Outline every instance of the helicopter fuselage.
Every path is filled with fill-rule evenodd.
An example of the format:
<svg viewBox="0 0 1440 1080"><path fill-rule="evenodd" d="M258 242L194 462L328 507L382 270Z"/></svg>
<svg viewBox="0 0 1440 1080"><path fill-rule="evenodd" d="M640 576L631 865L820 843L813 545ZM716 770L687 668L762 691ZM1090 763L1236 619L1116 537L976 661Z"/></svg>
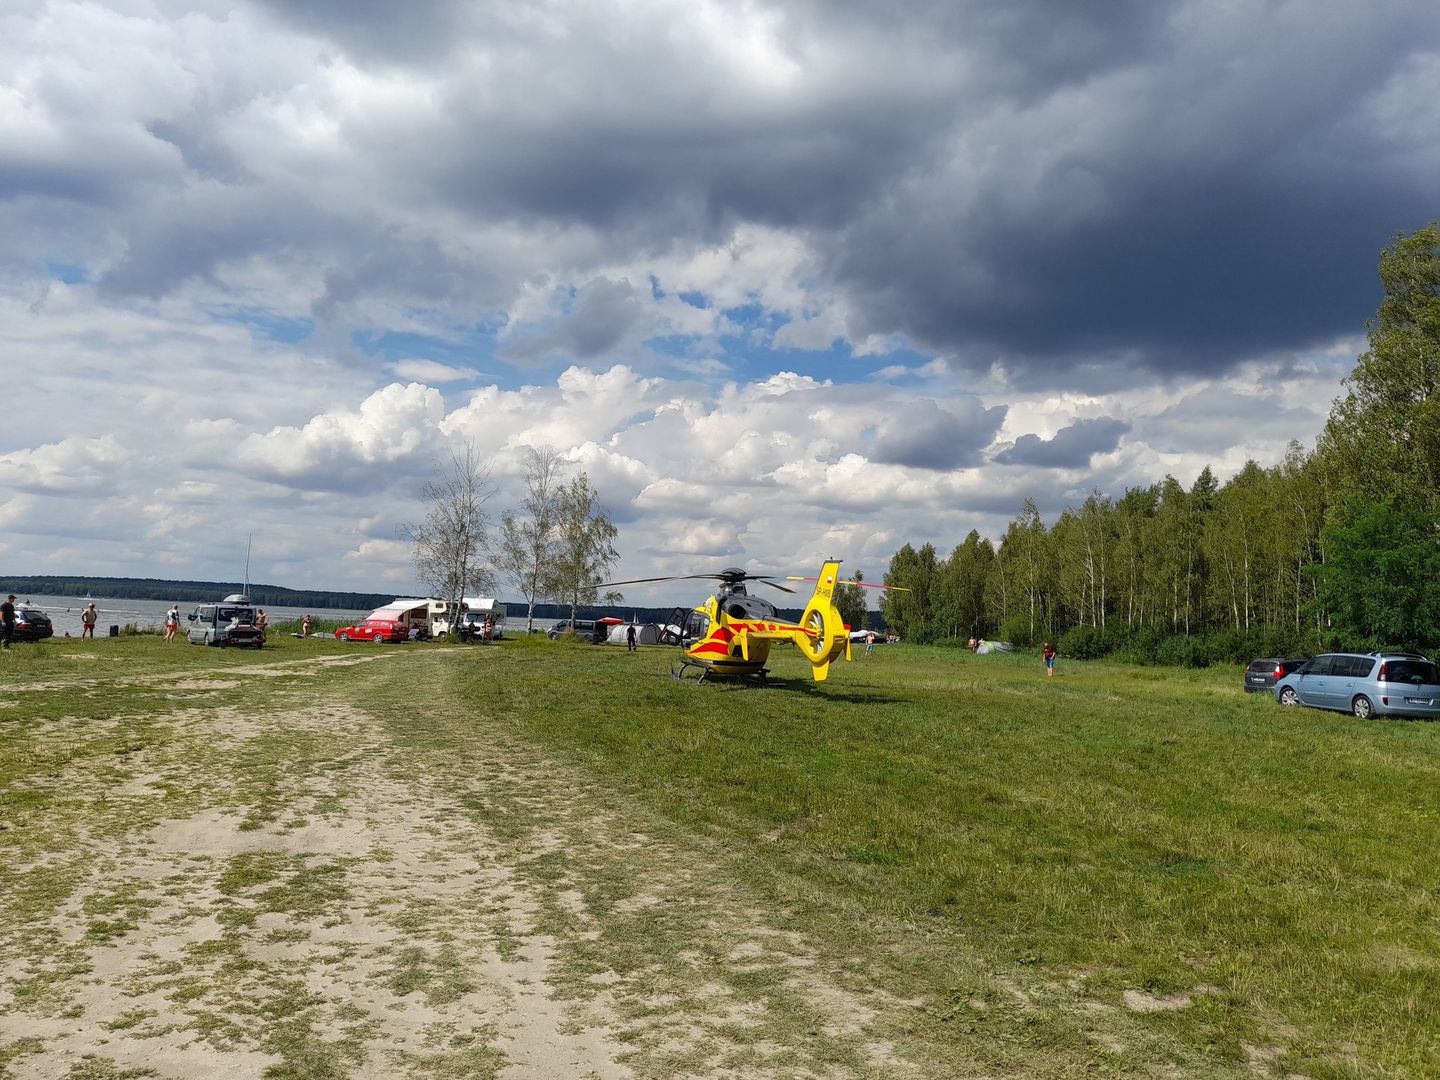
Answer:
<svg viewBox="0 0 1440 1080"><path fill-rule="evenodd" d="M778 619L774 605L760 598L746 595L741 587L723 587L701 605L693 609L686 621L683 641L687 660L705 667L716 676L737 677L755 676L764 670L770 652L771 638L760 638L747 642L742 639L742 631L747 639L751 632L776 631L800 628Z"/></svg>
<svg viewBox="0 0 1440 1080"><path fill-rule="evenodd" d="M838 561L823 567L815 595L799 623L782 620L771 602L747 594L743 583L725 584L701 605L691 609L683 624L682 637L686 665L696 665L717 676L746 678L763 677L773 642L793 642L811 663L815 679L824 680L831 662L842 654L848 655L849 638L831 600L831 590L838 572Z"/></svg>

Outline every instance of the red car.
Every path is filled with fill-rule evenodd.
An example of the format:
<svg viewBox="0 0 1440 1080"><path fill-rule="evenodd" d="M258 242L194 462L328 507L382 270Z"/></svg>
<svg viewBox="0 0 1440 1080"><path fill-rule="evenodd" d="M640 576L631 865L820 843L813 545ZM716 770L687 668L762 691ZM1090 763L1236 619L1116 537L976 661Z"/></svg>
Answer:
<svg viewBox="0 0 1440 1080"><path fill-rule="evenodd" d="M391 619L369 618L360 624L338 629L335 633L335 637L342 642L354 641L369 641L375 643L401 643L409 640L409 627L404 623Z"/></svg>

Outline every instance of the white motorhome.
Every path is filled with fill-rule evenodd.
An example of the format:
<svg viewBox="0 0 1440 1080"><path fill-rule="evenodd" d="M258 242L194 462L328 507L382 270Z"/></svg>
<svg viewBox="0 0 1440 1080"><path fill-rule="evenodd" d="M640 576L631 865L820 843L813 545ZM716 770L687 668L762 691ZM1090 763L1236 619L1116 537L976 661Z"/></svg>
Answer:
<svg viewBox="0 0 1440 1080"><path fill-rule="evenodd" d="M491 597L463 597L457 619L453 610L453 603L437 599L431 599L430 629L434 638L442 638L453 632L460 632L477 637L481 636L487 618L492 620L493 632L492 636L497 639L502 637L506 618L506 604Z"/></svg>

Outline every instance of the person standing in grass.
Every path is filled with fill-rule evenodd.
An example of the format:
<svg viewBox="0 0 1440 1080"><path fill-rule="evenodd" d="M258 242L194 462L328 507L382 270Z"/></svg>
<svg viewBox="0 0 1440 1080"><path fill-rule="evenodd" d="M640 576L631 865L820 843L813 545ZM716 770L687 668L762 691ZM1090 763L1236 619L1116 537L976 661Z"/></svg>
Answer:
<svg viewBox="0 0 1440 1080"><path fill-rule="evenodd" d="M1043 649L1043 657L1046 669L1047 677L1053 677L1054 665L1057 652L1051 643L1045 642Z"/></svg>
<svg viewBox="0 0 1440 1080"><path fill-rule="evenodd" d="M178 630L180 615L178 607L178 603L172 603L171 608L166 612L165 619L165 641L167 644L172 642Z"/></svg>
<svg viewBox="0 0 1440 1080"><path fill-rule="evenodd" d="M10 649L16 623L15 595L9 595L5 602L0 605L0 642L5 650Z"/></svg>
<svg viewBox="0 0 1440 1080"><path fill-rule="evenodd" d="M633 623L627 626L626 634L627 650L631 652L637 651L636 638L636 628Z"/></svg>
<svg viewBox="0 0 1440 1080"><path fill-rule="evenodd" d="M81 639L88 637L93 640L98 619L98 612L95 605L92 601L81 613L82 630Z"/></svg>
<svg viewBox="0 0 1440 1080"><path fill-rule="evenodd" d="M313 623L313 619L310 614L306 614L301 621L301 637L308 638L311 634Z"/></svg>

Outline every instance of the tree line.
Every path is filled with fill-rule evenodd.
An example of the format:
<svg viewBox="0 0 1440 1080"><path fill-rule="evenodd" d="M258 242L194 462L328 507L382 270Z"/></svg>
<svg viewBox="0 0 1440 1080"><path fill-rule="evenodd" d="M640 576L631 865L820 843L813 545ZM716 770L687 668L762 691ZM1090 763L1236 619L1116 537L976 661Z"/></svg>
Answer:
<svg viewBox="0 0 1440 1080"><path fill-rule="evenodd" d="M1047 526L1033 500L1026 499L997 545L973 530L946 556L931 544L903 546L892 559L884 581L912 591L883 593L880 612L891 629L910 641L941 642L991 636L1028 646L1050 639L1067 655L1086 657L1117 653L1139 661L1203 664L1335 649L1440 647L1440 244L1440 223L1400 235L1380 255L1384 300L1368 326L1368 342L1313 449L1292 442L1283 461L1267 468L1251 461L1222 485L1208 465L1187 488L1170 475L1115 497L1096 491Z"/></svg>
<svg viewBox="0 0 1440 1080"><path fill-rule="evenodd" d="M86 576L30 575L0 577L0 591L22 595L36 595L84 598L90 596L124 599L140 599L182 602L214 602L226 595L244 592L246 587L240 582L219 582L160 579ZM390 601L392 595L328 590L299 590L270 585L257 584L249 586L250 596L259 605L318 609L327 608L359 610L375 607Z"/></svg>

